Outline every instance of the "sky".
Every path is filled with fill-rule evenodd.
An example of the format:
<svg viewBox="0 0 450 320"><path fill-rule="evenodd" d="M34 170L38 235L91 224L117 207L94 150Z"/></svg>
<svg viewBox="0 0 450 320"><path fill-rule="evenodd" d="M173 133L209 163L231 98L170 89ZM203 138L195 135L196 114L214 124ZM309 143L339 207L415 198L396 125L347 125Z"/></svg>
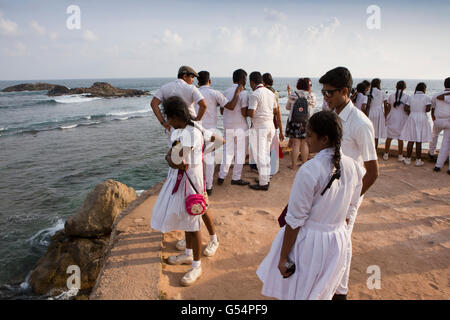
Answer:
<svg viewBox="0 0 450 320"><path fill-rule="evenodd" d="M450 44L448 33L450 29L450 0L412 1L347 0L336 1L322 0L308 1L234 1L194 0L188 1L172 0L160 1L130 0L126 1L0 0L0 80L169 77L176 77L179 66L188 65L199 71L208 70L213 77L230 77L235 68L243 68L248 71L270 72L275 77L319 77L335 66L347 66L355 78L443 79L450 76ZM72 11L66 12L72 4L80 9L79 28L69 29L76 21ZM372 4L380 11L372 11Z"/></svg>

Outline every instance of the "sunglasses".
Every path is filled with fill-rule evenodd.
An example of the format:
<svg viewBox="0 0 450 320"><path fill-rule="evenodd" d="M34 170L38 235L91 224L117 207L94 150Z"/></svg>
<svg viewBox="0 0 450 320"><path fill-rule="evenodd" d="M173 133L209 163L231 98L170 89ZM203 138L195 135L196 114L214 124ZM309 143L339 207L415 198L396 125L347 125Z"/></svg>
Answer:
<svg viewBox="0 0 450 320"><path fill-rule="evenodd" d="M324 90L322 89L321 91L323 96L329 98L331 98L333 96L334 92L341 90L343 88L337 88L339 89Z"/></svg>

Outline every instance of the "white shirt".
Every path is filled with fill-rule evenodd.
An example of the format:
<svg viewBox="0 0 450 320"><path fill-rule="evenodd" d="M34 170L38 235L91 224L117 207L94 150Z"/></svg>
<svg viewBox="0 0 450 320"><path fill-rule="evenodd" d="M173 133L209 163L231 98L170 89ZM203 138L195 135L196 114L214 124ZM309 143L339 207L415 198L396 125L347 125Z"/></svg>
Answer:
<svg viewBox="0 0 450 320"><path fill-rule="evenodd" d="M409 100L409 96L403 92L401 98L400 97L400 102L399 106L396 107L398 108L402 108L407 104ZM396 92L393 92L388 98L387 102L390 104L391 108L394 108L394 104L396 100Z"/></svg>
<svg viewBox="0 0 450 320"><path fill-rule="evenodd" d="M173 96L178 96L182 98L186 103L188 107L190 113L193 118L196 118L197 113L194 107L194 103L197 103L204 98L200 92L195 86L187 84L184 80L178 79L164 85L156 92L154 96L162 102L166 99Z"/></svg>
<svg viewBox="0 0 450 320"><path fill-rule="evenodd" d="M369 118L361 111L356 108L350 100L349 102L339 114L343 129L343 136L341 146L343 153L357 161L362 166L364 166L364 162L375 160L377 160L377 155L374 142L375 137L373 125Z"/></svg>
<svg viewBox="0 0 450 320"><path fill-rule="evenodd" d="M356 107L360 110L362 110L362 106L363 104L367 104L368 98L368 97L360 92L359 92L356 99L355 103L355 107Z"/></svg>
<svg viewBox="0 0 450 320"><path fill-rule="evenodd" d="M255 113L252 119L252 123L254 128L270 128L274 126L273 122L274 114L274 109L277 109L277 106L275 96L272 91L266 88L261 84L250 94L249 101L249 110L255 110Z"/></svg>
<svg viewBox="0 0 450 320"><path fill-rule="evenodd" d="M217 126L218 117L217 112L217 107L219 104L222 108L229 102L222 93L218 91L213 89L208 85L204 85L199 88L200 93L202 94L205 99L207 106L206 112L204 114L201 120L201 124L205 127L209 128ZM198 114L199 105L195 103L195 110Z"/></svg>
<svg viewBox="0 0 450 320"><path fill-rule="evenodd" d="M248 107L249 98L248 93L245 89L239 93L238 101L234 109L235 110L224 109L223 117L224 129L248 129L248 123L245 117L242 116L241 109ZM233 84L229 89L225 90L223 94L228 101L231 101L233 98L238 84Z"/></svg>
<svg viewBox="0 0 450 320"><path fill-rule="evenodd" d="M383 108L384 106L383 102L386 101L387 101L387 96L385 92L374 87L372 90L372 95L373 97L371 103L370 108Z"/></svg>
<svg viewBox="0 0 450 320"><path fill-rule="evenodd" d="M444 101L436 99L438 98L436 97L444 93L450 91L450 89L447 89L443 91L434 95L431 100L431 106L434 110L435 108L434 114L437 120L438 119L449 119L450 117L450 105L449 103L450 95L448 95L444 97Z"/></svg>
<svg viewBox="0 0 450 320"><path fill-rule="evenodd" d="M333 181L330 188L321 196L322 192L330 180L334 167L332 163L332 158L334 154L333 148L327 148L316 154L314 158L302 165L296 174L290 196L286 218L286 222L291 228L295 229L311 222L324 225L324 226L344 224L346 218L352 219L358 206L364 173L363 169L357 162L341 153L341 178Z"/></svg>
<svg viewBox="0 0 450 320"><path fill-rule="evenodd" d="M431 105L432 101L431 98L424 93L420 91L417 91L414 95L410 96L407 104L408 106L409 104L411 113L415 112L420 113L426 113L426 107L427 105Z"/></svg>

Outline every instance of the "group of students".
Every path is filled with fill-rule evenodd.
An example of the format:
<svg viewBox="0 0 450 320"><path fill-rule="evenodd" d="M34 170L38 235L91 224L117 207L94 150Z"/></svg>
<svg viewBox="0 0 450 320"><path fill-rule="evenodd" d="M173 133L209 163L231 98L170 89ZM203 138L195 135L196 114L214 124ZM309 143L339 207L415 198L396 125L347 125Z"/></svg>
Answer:
<svg viewBox="0 0 450 320"><path fill-rule="evenodd" d="M296 174L286 209L279 219L281 228L273 243L269 252L258 268L257 275L263 284L262 291L264 295L281 299L346 299L352 253L351 236L358 209L363 200L363 196L376 180L379 173L373 124L365 114L353 105L350 97L353 83L350 71L344 67L338 67L327 72L319 81L323 87L321 91L329 110L316 113L300 126L292 122L294 112L301 112L315 101L305 83L310 86L310 81L302 80L293 93L290 116L285 133L306 144L308 152L315 153L314 157L302 165ZM274 116L280 130L279 138L283 137L276 96L271 89L264 86L262 76L259 72L252 72L249 77L252 91L249 95L245 88L247 73L240 68L233 73L233 86L222 94L210 88L209 74L202 72L196 73L192 68L184 66L179 69L178 79L163 86L153 97L151 106L157 118L166 130L169 150L166 159L169 165L169 173L154 206L151 221L151 227L164 233L176 230L185 230L185 240L180 240L175 247L185 253L167 258L169 264L192 264L180 283L185 286L194 284L202 274L201 261L201 224L203 219L210 235L210 240L203 253L206 257L216 254L219 244L211 214L207 209L202 215L188 214L186 200L191 194L203 195L207 201L207 190L212 188L211 168L208 169L207 154L215 148L217 142L225 142L223 158L218 183L223 183L229 168L228 162L231 157L235 158L232 184L249 185L240 178L247 149L244 131L248 130L250 157L256 164L259 175L258 184L252 185L255 190L268 189L270 174L270 146L275 135ZM215 131L218 105L224 116L225 140ZM196 76L199 80L200 90L193 85ZM245 122L247 116L251 118L251 127ZM162 103L162 113L159 107Z"/></svg>
<svg viewBox="0 0 450 320"><path fill-rule="evenodd" d="M441 150L435 166L434 171L440 171L448 156L450 137L448 132L450 119L450 77L444 80L445 90L436 94L431 98L426 95L427 86L423 81L417 84L414 94L410 96L405 93L406 85L405 81L398 81L396 85L396 91L388 96L381 88L381 79L375 78L370 83L366 80L358 84L352 98L355 106L366 114L372 122L375 130L375 146L378 147L378 139L386 139L385 147L384 160L388 160L391 143L394 138L398 141L398 160L407 165L411 164L411 157L414 144L416 145L416 166L423 166L422 155L422 143L430 143L429 154L431 159L436 160L434 155L439 134L444 130L444 137ZM433 131L428 120L427 112L431 112L433 123ZM406 157L403 156L403 141L407 141Z"/></svg>

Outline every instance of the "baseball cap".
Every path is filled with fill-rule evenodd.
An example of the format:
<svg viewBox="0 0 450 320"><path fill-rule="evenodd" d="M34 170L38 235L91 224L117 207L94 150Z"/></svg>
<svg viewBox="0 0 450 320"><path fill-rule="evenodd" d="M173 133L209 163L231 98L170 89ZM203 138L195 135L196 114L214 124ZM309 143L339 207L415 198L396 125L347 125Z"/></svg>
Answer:
<svg viewBox="0 0 450 320"><path fill-rule="evenodd" d="M188 66L181 66L179 69L178 73L179 75L184 74L192 74L196 77L200 77L199 76L196 71L192 68Z"/></svg>

